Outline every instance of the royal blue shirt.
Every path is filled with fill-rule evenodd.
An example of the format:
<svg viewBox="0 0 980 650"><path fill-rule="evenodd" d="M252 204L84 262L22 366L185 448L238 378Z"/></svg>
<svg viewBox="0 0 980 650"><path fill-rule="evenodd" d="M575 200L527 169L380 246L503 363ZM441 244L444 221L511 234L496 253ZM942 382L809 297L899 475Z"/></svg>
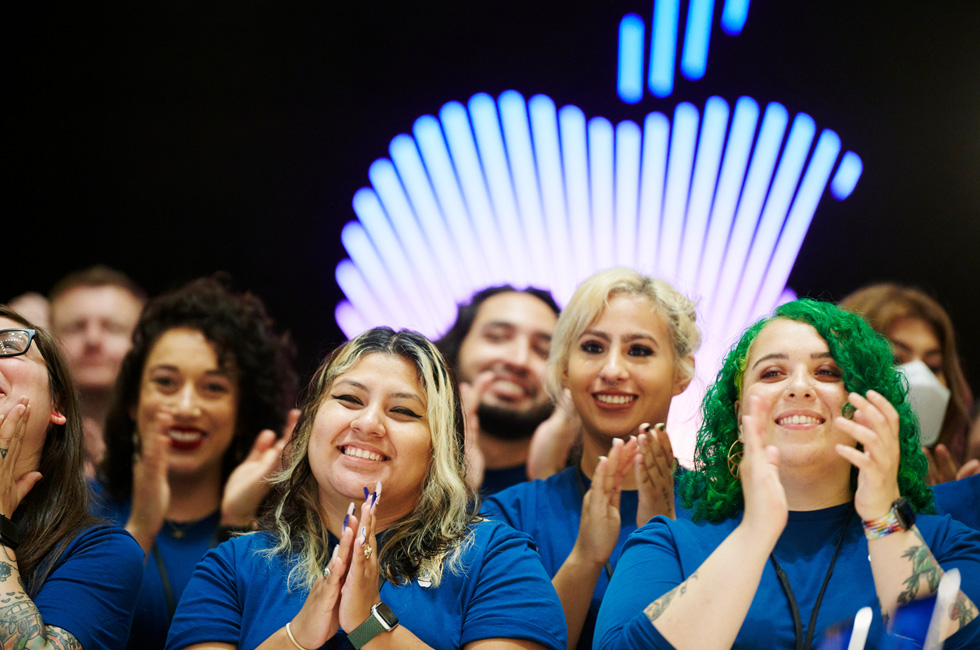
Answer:
<svg viewBox="0 0 980 650"><path fill-rule="evenodd" d="M483 505L483 513L490 518L502 521L516 529L530 534L538 548L542 562L548 575L553 578L570 554L577 538L580 526L583 495L592 483L575 466L567 469L545 480L536 480L516 485L488 498ZM609 561L609 568L617 572L622 548L630 534L635 531L639 494L635 491L622 491L620 502L621 529L619 539ZM603 571L598 578L577 648L587 650L592 647L592 635L599 607L609 583L607 572ZM687 515L677 505L678 517ZM583 481L580 487L576 473Z"/></svg>
<svg viewBox="0 0 980 650"><path fill-rule="evenodd" d="M649 604L690 577L739 524L742 516L717 523L672 521L657 517L629 538L616 573L606 593L597 622L594 649L601 650L672 648L642 612ZM821 587L826 577L845 516L849 518L844 539L815 622L814 647L818 647L829 627L842 623L849 629L857 610L870 605L874 615L866 648L882 648L884 630L868 557L868 546L859 517L851 512L851 504L821 510L789 513L789 521L773 552L786 575L798 604L805 633ZM771 561L766 564L759 585L733 648L795 648L796 639L788 601ZM944 570L959 568L962 580L961 588L975 603L980 596L980 534L947 517L919 515L916 526ZM980 640L980 623L974 621L948 639L945 649L976 648Z"/></svg>
<svg viewBox="0 0 980 650"><path fill-rule="evenodd" d="M119 527L99 525L87 528L68 544L65 550L54 562L54 567L33 600L45 624L62 628L71 633L85 649L120 650L126 646L137 594L140 588L143 570L143 552L134 539Z"/></svg>
<svg viewBox="0 0 980 650"><path fill-rule="evenodd" d="M472 525L472 541L462 551L462 571L457 575L446 566L438 588L415 581L399 587L386 582L381 588L380 597L395 613L403 626L436 650L457 649L477 640L501 637L534 641L549 649L562 650L566 647L565 619L559 600L538 559L530 538L497 522L485 521ZM194 644L210 642L234 644L241 650L254 649L295 617L306 600L309 591L301 588L287 589L288 564L282 557L268 558L260 553L274 544L270 533L263 532L234 538L208 553L198 566L183 595L171 628L166 648L178 650ZM342 630L324 648L343 650L351 647Z"/></svg>
<svg viewBox="0 0 980 650"><path fill-rule="evenodd" d="M942 483L933 487L936 509L938 514L947 514L976 530L980 530L980 473L963 479Z"/></svg>

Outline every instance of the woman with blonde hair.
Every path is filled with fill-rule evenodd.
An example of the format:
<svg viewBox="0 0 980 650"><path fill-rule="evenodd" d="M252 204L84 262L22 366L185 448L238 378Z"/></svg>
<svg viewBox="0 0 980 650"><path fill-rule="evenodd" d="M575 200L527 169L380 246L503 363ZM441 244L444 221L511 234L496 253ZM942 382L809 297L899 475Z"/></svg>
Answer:
<svg viewBox="0 0 980 650"><path fill-rule="evenodd" d="M591 649L595 617L628 535L656 515L675 518L672 448L664 428L672 398L681 393L694 376L694 355L700 343L693 303L668 283L622 267L598 272L582 283L560 315L551 346L549 369L552 395L567 390L582 422L582 453L580 462L548 479L514 486L489 498L483 512L532 535L545 565L562 602L569 633L569 648Z"/></svg>
<svg viewBox="0 0 980 650"><path fill-rule="evenodd" d="M324 647L419 648L482 650L531 650L564 648L565 634L560 605L528 537L498 523L479 519L469 505L472 495L465 482L464 435L459 395L444 361L432 343L417 333L376 327L342 345L324 361L307 390L295 434L283 453L285 468L276 481L273 510L263 523L261 532L234 538L208 554L197 568L177 609L167 648L314 649Z"/></svg>

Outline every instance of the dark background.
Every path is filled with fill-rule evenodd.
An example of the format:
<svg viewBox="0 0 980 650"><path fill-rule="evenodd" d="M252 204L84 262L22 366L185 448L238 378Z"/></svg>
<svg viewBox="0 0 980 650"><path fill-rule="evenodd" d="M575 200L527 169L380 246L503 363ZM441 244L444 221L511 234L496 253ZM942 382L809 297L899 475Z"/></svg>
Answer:
<svg viewBox="0 0 980 650"><path fill-rule="evenodd" d="M129 273L152 294L218 268L232 273L237 287L258 293L299 343L302 370L343 338L332 317L341 294L333 279L335 265L346 256L338 240L341 226L354 218L350 198L367 182L367 168L419 116L482 91L495 96L507 89L550 95L558 105L577 104L589 116L639 120L652 109L669 113L681 99L702 105L714 93L731 103L742 94L812 115L819 128L832 128L864 160L864 173L852 197L840 202L825 194L789 282L799 294L837 299L867 282L889 280L915 284L934 294L952 312L971 384L980 386L980 310L977 254L980 243L980 2L967 0L926 3L903 0L752 2L744 33L733 39L714 29L706 77L695 84L679 78L673 96L628 107L615 96L616 36L620 16L634 10L650 25L652 2L499 0L492 2L166 2L149 8L28 6L23 19L6 23L8 41L24 44L8 55L8 142L7 240L20 272L7 275L1 300L31 289L45 292L64 272L101 262Z"/></svg>

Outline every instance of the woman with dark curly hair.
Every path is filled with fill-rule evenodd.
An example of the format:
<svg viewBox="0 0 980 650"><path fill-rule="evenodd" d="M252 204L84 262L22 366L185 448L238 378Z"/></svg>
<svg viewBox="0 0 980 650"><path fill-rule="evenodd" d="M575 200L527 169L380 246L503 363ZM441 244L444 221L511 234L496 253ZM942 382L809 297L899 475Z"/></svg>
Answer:
<svg viewBox="0 0 980 650"><path fill-rule="evenodd" d="M87 512L88 492L83 475L84 443L81 412L65 359L51 336L5 306L0 304L0 592L0 646L7 648L124 648L143 571L141 551L132 538L119 528L102 525Z"/></svg>
<svg viewBox="0 0 980 650"><path fill-rule="evenodd" d="M229 529L251 528L269 487L267 479L277 468L286 436L278 439L274 431L283 428L295 393L296 378L290 364L292 349L288 336L278 334L258 297L234 293L216 278L203 278L149 301L134 332L134 345L122 364L105 430L107 453L101 469L102 488L109 501L107 515L125 526L147 553L145 576L130 640L131 648L162 648L173 613L194 567L207 550L227 538Z"/></svg>
<svg viewBox="0 0 980 650"><path fill-rule="evenodd" d="M350 340L327 357L309 385L293 439L285 449L283 470L276 479L275 505L256 534L238 536L209 553L198 566L178 608L167 644L168 649L300 650L321 648L386 650L564 650L565 627L558 599L529 537L501 523L477 517L466 481L463 418L459 393L441 354L429 340L414 331L374 328Z"/></svg>
<svg viewBox="0 0 980 650"><path fill-rule="evenodd" d="M961 590L939 623L946 648L976 647L980 632L975 601L980 595L980 535L955 521L926 514L933 511L932 493L925 483L926 461L919 447L918 428L888 342L859 317L829 304L803 299L783 305L772 316L752 325L735 345L705 397L693 471L681 478L685 504L693 507L692 521L656 519L630 538L600 611L595 648L810 648L819 645L829 626L848 621L866 604L875 611L866 647L883 647L884 624L902 604L932 595L944 570L960 569Z"/></svg>

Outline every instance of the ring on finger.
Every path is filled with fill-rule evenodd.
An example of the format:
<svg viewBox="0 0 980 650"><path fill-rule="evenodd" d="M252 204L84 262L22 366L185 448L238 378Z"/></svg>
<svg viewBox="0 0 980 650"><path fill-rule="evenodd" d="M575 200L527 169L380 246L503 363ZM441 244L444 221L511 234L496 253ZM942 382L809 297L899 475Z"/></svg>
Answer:
<svg viewBox="0 0 980 650"><path fill-rule="evenodd" d="M369 559L372 555L373 551L372 547L366 545L364 548L364 555L365 559Z"/></svg>
<svg viewBox="0 0 980 650"><path fill-rule="evenodd" d="M329 579L331 575L331 571L329 564L324 566L322 570L322 574L324 578L329 580Z"/></svg>

